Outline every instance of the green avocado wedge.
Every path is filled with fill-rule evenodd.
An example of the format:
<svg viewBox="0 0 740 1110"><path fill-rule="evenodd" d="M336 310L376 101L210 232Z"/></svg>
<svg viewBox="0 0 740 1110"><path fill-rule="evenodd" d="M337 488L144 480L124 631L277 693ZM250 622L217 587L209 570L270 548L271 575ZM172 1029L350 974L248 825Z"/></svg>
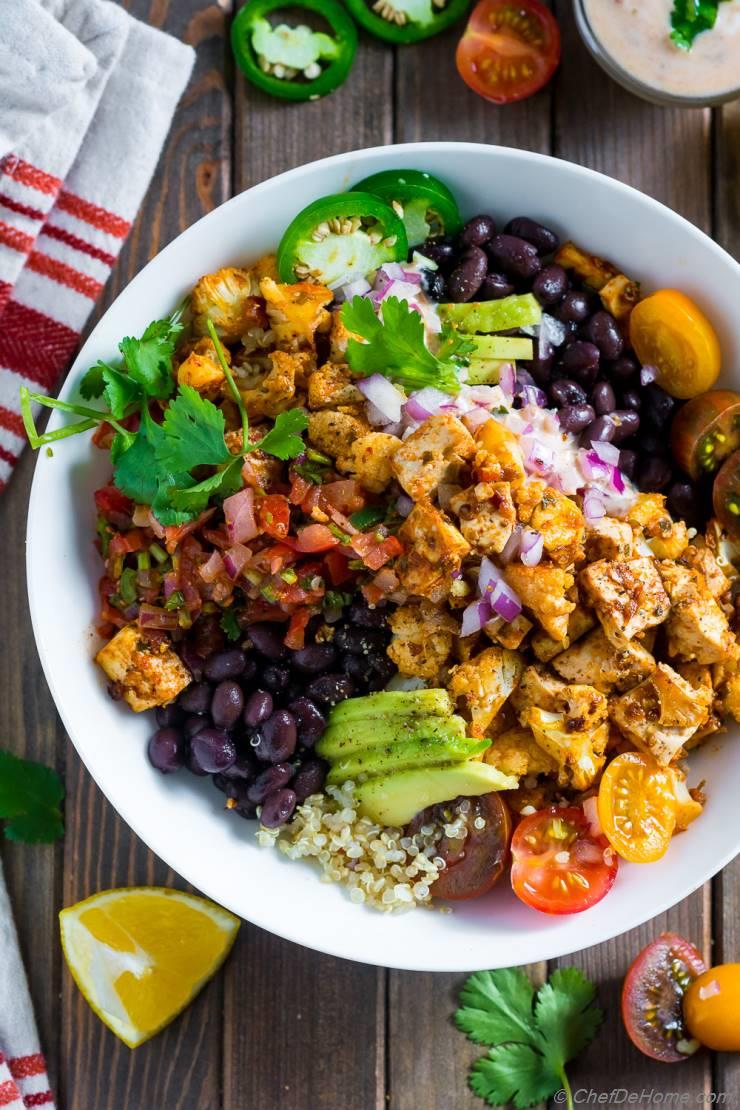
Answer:
<svg viewBox="0 0 740 1110"><path fill-rule="evenodd" d="M329 725L316 747L317 754L330 762L368 751L381 751L401 743L412 744L435 740L451 741L465 739L466 723L460 716L451 716L447 718L431 716L417 716L403 717L390 715L383 718L369 718L336 723L333 714Z"/></svg>
<svg viewBox="0 0 740 1110"><path fill-rule="evenodd" d="M396 741L380 747L368 748L333 762L327 781L331 784L341 784L349 779L357 781L363 776L369 778L407 770L467 760L480 754L490 746L490 741L464 737L442 737Z"/></svg>
<svg viewBox="0 0 740 1110"><path fill-rule="evenodd" d="M429 716L450 717L454 712L454 707L449 694L442 687L409 691L385 691L359 698L351 698L339 703L331 712L331 726L347 721L361 719L384 719L390 716Z"/></svg>
<svg viewBox="0 0 740 1110"><path fill-rule="evenodd" d="M370 779L357 787L355 794L363 814L381 826L403 827L408 824L417 813L430 806L462 796L473 797L496 791L514 789L518 786L518 779L503 774L487 764L476 760L439 766L412 769Z"/></svg>

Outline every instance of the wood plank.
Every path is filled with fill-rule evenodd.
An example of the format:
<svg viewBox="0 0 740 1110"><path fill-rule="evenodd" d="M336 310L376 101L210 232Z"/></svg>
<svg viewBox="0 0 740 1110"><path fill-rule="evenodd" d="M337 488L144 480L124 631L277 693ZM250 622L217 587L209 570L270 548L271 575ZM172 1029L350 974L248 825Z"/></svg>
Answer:
<svg viewBox="0 0 740 1110"><path fill-rule="evenodd" d="M227 195L231 163L230 106L223 68L226 15L220 6L200 0L178 0L177 5L155 0L133 0L125 5L133 14L180 37L198 48L197 69L180 105L154 181L99 310L101 313L153 254ZM133 1053L122 1045L91 1012L65 970L61 1011L62 1034L60 1100L70 1110L139 1110L143 1107L167 1107L173 1110L219 1110L221 1103L221 1041L223 977L219 976L169 1029ZM70 747L67 762L68 813L63 901L66 906L101 889L128 885L186 886L182 880L151 854L111 809Z"/></svg>
<svg viewBox="0 0 740 1110"><path fill-rule="evenodd" d="M710 114L653 107L631 96L607 78L593 62L580 41L572 19L571 4L558 0L557 12L563 33L563 65L557 82L555 112L555 152L562 157L597 169L649 193L708 231L711 211L710 170ZM696 1098L711 1090L710 1058L703 1053L681 1067L680 1079L667 1076L664 1067L641 1056L624 1035L618 1010L621 984L630 962L644 945L665 929L686 935L708 953L711 939L711 901L709 884L669 912L611 942L554 963L579 965L599 986L600 999L607 1015L605 1027L584 1057L571 1070L572 1087L603 1093L618 1087L631 1091L676 1089Z"/></svg>
<svg viewBox="0 0 740 1110"><path fill-rule="evenodd" d="M740 180L740 102L725 106L716 112L715 125L716 144L715 159L715 239L740 260L740 197L738 187ZM737 962L740 957L740 856L714 880L714 904L715 940L712 956L712 963ZM740 1059L737 1055L719 1054L715 1062L715 1091L730 1096L740 1091Z"/></svg>
<svg viewBox="0 0 740 1110"><path fill-rule="evenodd" d="M385 1104L385 971L326 957L289 944L255 928L244 929L225 983L224 1016L224 1110L260 1110L280 1106L282 1110L370 1110ZM348 82L331 97L295 106L267 97L237 74L235 100L235 192L284 170L330 154L390 142L392 133L393 52L369 37L363 41Z"/></svg>

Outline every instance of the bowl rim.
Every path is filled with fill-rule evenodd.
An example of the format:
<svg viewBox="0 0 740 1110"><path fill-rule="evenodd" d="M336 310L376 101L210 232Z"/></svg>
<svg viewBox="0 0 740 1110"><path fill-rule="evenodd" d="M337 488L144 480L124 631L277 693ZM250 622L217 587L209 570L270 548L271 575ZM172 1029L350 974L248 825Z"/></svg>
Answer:
<svg viewBox="0 0 740 1110"><path fill-rule="evenodd" d="M81 346L59 392L64 393L74 389L73 381L86 350L95 340L96 334L121 297L134 290L150 267L168 255L179 241L201 225L223 218L223 211L241 203L247 194L256 199L275 184L299 179L306 171L343 165L359 156L367 163L391 154L408 154L410 158L423 158L424 154L455 154L484 150L495 155L500 153L526 167L558 164L587 179L608 183L609 188L632 197L670 221L683 233L702 239L704 248L725 264L730 263L740 277L740 264L706 233L666 205L638 189L598 171L551 155L494 144L442 140L379 145L343 152L301 164L255 184L223 202L182 231L146 263L115 297ZM81 747L68 724L68 711L53 674L52 657L42 638L39 602L32 594L34 536L40 534L36 520L42 513L42 486L38 459L35 466L28 506L26 537L27 594L35 642L43 673L67 736L76 748L86 769L115 811L141 841L178 876L218 904L232 908L203 876L192 877L181 860L174 861L170 852L162 853L153 847L139 819L131 819L120 810L108 791L89 769ZM466 946L461 943L458 954L452 944L431 963L428 956L414 962L395 960L389 948L382 964L375 958L349 953L339 943L323 942L322 934L308 943L301 933L299 917L284 924L255 905L247 918L242 909L231 911L250 923L299 946L331 956L379 967L428 972L467 972L488 966L465 956ZM722 870L740 851L740 835L737 844L713 855L698 879L689 886L677 885L676 890L648 907L638 903L614 932L607 926L597 928L583 947L564 946L556 931L538 931L538 953L525 962L551 960L592 948L645 923L683 901ZM54 409L48 425L50 429L62 423L64 416Z"/></svg>

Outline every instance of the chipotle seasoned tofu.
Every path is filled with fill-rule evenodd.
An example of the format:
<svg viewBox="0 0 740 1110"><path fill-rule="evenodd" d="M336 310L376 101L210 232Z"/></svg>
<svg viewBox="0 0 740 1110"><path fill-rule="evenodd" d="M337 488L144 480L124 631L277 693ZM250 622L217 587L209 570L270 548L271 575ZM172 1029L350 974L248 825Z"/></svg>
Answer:
<svg viewBox="0 0 740 1110"><path fill-rule="evenodd" d="M358 439L371 431L368 423L352 415L332 410L310 412L308 420L308 440L317 450L343 463L346 469L350 469L352 464L352 455L354 444Z"/></svg>
<svg viewBox="0 0 740 1110"><path fill-rule="evenodd" d="M548 662L556 656L560 654L596 626L597 621L592 611L577 603L568 616L567 636L562 640L555 640L541 629L536 630L533 634L531 640L531 647L538 660L544 663Z"/></svg>
<svg viewBox="0 0 740 1110"><path fill-rule="evenodd" d="M629 560L635 555L633 530L627 522L611 517L606 516L589 523L586 527L585 540L585 555L588 562L594 562L602 560Z"/></svg>
<svg viewBox="0 0 740 1110"><path fill-rule="evenodd" d="M637 684L650 674L656 665L654 658L638 641L615 637L609 639L602 628L598 628L552 659L551 665L561 678L568 682L579 683L589 683L602 692L623 691Z"/></svg>
<svg viewBox="0 0 740 1110"><path fill-rule="evenodd" d="M336 365L332 363L327 363L310 373L308 381L308 407L313 410L342 405L351 405L360 404L363 400L363 395L352 380L347 367L343 365Z"/></svg>
<svg viewBox="0 0 740 1110"><path fill-rule="evenodd" d="M704 575L700 572L663 559L657 566L670 600L670 614L667 621L668 653L683 660L709 664L722 662L731 656L735 646L735 640L730 631L727 618L710 591Z"/></svg>
<svg viewBox="0 0 740 1110"><path fill-rule="evenodd" d="M481 554L501 553L511 536L517 519L511 496L511 485L506 482L481 482L451 497L450 509L459 519L460 531L471 547Z"/></svg>
<svg viewBox="0 0 740 1110"><path fill-rule="evenodd" d="M424 499L416 504L398 532L398 537L406 550L399 560L397 567L402 586L410 594L426 597L435 602L441 602L450 591L454 575L459 572L463 559L470 550L469 544L446 516L428 500Z"/></svg>
<svg viewBox="0 0 740 1110"><path fill-rule="evenodd" d="M648 678L627 692L609 699L609 717L618 730L639 749L652 755L662 765L668 765L682 756L684 746L708 718L712 699L711 691L695 688L666 663L659 663Z"/></svg>
<svg viewBox="0 0 740 1110"><path fill-rule="evenodd" d="M653 558L640 557L632 560L601 560L588 566L580 572L578 579L579 590L594 609L607 635L611 637L631 639L646 629L665 621L668 615L670 603Z"/></svg>
<svg viewBox="0 0 740 1110"><path fill-rule="evenodd" d="M401 444L397 437L381 432L370 432L356 440L352 446L352 470L363 487L372 493L379 494L385 490L393 479L393 460Z"/></svg>
<svg viewBox="0 0 740 1110"><path fill-rule="evenodd" d="M575 609L575 603L569 600L567 594L574 582L573 575L560 568L542 563L532 567L513 563L504 569L503 577L520 599L524 607L553 639L563 641L567 635L569 614Z"/></svg>
<svg viewBox="0 0 740 1110"><path fill-rule="evenodd" d="M453 670L449 684L449 691L466 717L470 719L470 734L475 737L484 737L493 721L515 688L524 669L521 657L515 652L491 646Z"/></svg>
<svg viewBox="0 0 740 1110"><path fill-rule="evenodd" d="M96 655L96 661L109 679L113 682L123 698L136 713L170 703L191 683L191 675L168 641L148 636L133 622L121 629Z"/></svg>
<svg viewBox="0 0 740 1110"><path fill-rule="evenodd" d="M723 599L729 592L731 583L713 551L704 543L700 544L696 543L688 546L682 553L679 560L680 564L695 570L704 576L708 590L716 600Z"/></svg>
<svg viewBox="0 0 740 1110"><path fill-rule="evenodd" d="M472 457L475 451L475 444L472 437L460 420L450 414L439 414L429 418L403 442L393 460L393 470L396 478L407 494L416 501L433 494L442 481L455 481L464 463Z"/></svg>

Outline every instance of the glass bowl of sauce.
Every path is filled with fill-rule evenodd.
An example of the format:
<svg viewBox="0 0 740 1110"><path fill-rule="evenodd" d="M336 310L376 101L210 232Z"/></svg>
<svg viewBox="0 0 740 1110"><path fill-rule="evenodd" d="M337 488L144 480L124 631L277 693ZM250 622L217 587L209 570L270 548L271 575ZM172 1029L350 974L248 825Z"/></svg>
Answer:
<svg viewBox="0 0 740 1110"><path fill-rule="evenodd" d="M740 0L720 0L714 27L697 34L688 50L678 46L671 38L671 15L675 0L574 0L576 21L583 40L594 58L613 79L633 93L654 103L700 107L719 104L740 97Z"/></svg>

